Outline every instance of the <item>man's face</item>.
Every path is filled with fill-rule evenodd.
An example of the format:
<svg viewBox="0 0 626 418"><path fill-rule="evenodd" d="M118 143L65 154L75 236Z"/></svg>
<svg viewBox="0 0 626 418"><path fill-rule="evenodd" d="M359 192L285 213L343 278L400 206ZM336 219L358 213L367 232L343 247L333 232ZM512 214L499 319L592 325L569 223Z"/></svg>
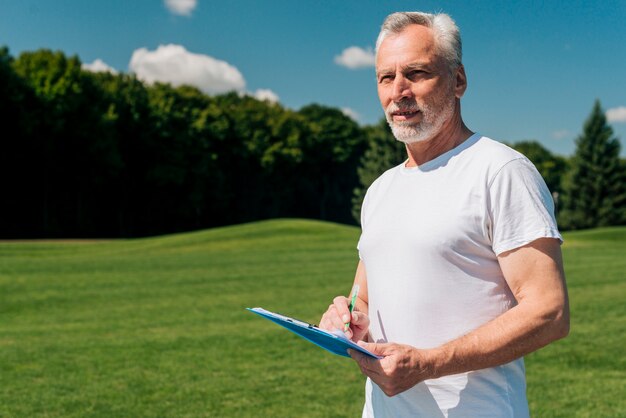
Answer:
<svg viewBox="0 0 626 418"><path fill-rule="evenodd" d="M380 45L376 61L377 82L379 98L394 136L401 142L412 143L431 139L440 132L445 123L453 117L456 99L455 90L455 80L446 68L445 61L437 55L432 29L418 25L410 25L398 34L388 35Z"/></svg>

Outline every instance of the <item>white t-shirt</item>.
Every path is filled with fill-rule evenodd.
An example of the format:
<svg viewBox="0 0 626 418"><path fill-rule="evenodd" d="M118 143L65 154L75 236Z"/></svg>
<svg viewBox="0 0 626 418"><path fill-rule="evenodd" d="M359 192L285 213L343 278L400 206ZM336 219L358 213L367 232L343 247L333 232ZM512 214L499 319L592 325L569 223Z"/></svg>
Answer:
<svg viewBox="0 0 626 418"><path fill-rule="evenodd" d="M436 347L470 332L513 307L516 302L502 274L497 258L500 253L522 246L542 237L562 239L557 229L552 198L545 183L532 163L523 155L496 141L475 133L459 146L418 167L407 168L402 164L385 172L368 189L362 208L362 232L358 247L367 275L371 338L377 342L394 342L422 348ZM521 358L502 366L428 380L394 397L387 397L369 378L366 384L366 400L363 417L525 417L529 415L526 395L524 364Z"/></svg>

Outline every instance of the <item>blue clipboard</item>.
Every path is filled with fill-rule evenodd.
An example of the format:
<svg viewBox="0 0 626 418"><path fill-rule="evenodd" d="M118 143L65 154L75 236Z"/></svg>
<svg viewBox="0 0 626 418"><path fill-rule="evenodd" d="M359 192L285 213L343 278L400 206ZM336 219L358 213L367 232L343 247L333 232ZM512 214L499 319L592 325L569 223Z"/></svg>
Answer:
<svg viewBox="0 0 626 418"><path fill-rule="evenodd" d="M379 359L382 358L361 347L347 338L341 331L331 332L321 329L314 325L257 307L258 308L246 308L246 309L283 327L318 346L334 354L346 357L350 357L347 351L349 349L353 349L373 358Z"/></svg>

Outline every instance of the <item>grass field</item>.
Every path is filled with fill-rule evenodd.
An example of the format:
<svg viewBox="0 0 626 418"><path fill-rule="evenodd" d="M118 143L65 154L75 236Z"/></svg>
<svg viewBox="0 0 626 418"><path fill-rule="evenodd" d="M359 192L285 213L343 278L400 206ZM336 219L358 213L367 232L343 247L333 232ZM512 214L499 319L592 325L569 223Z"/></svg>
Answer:
<svg viewBox="0 0 626 418"><path fill-rule="evenodd" d="M276 220L206 231L146 239L93 242L48 242L0 243L0 417L359 417L363 399L363 380L356 366L348 359L331 355L246 311L245 307L260 306L316 323L334 295L348 292L356 264L357 228L304 220ZM526 358L532 416L541 417L626 417L626 227L567 233L564 251L572 309L571 336Z"/></svg>

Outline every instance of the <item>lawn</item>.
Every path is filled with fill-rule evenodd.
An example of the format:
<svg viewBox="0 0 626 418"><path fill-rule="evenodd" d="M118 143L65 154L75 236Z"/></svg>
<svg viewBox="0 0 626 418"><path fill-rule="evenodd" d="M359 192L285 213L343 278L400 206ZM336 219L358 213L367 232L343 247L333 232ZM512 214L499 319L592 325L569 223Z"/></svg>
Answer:
<svg viewBox="0 0 626 418"><path fill-rule="evenodd" d="M348 292L357 261L355 247L359 231L353 227L306 220L276 220L198 232L145 239L86 242L44 242L0 243L0 417L359 417L363 400L363 379L353 361L327 353L244 310L257 305L315 323L335 294ZM626 417L626 357L624 350L626 322L626 227L567 233L564 251L572 309L571 336L530 356L526 360L531 410L536 417Z"/></svg>

